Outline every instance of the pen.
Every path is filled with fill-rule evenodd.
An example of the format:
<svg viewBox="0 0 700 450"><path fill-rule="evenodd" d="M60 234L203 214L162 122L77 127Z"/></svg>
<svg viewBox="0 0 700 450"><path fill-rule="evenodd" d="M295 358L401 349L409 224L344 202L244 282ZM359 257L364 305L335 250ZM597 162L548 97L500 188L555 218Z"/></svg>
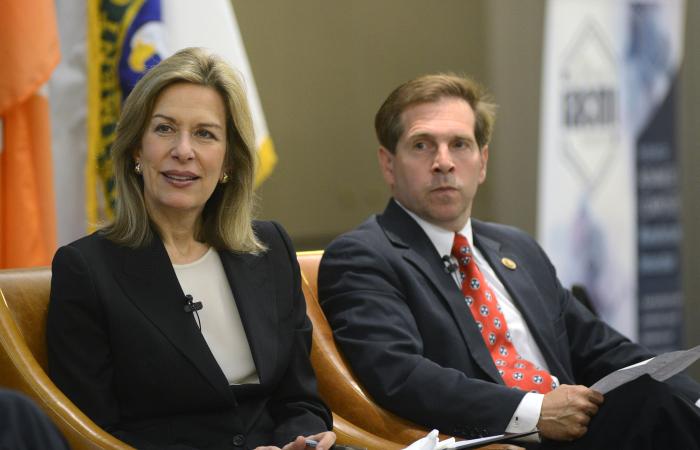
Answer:
<svg viewBox="0 0 700 450"><path fill-rule="evenodd" d="M318 445L318 442L316 440L310 439L306 438L308 439L305 439L306 446L314 448Z"/></svg>

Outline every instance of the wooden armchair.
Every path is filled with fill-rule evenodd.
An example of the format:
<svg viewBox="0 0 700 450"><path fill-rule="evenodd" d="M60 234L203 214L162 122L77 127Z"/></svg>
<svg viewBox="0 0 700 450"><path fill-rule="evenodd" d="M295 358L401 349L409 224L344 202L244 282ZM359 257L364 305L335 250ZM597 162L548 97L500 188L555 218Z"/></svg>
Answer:
<svg viewBox="0 0 700 450"><path fill-rule="evenodd" d="M46 317L49 297L51 273L49 268L0 270L0 386L17 390L31 397L51 418L65 436L73 450L91 450L98 449L121 450L133 448L103 430L78 409L53 383L47 376L47 354L45 340ZM338 436L338 443L375 450L398 450L404 446L373 435L359 428L338 415L334 413L334 430Z"/></svg>
<svg viewBox="0 0 700 450"><path fill-rule="evenodd" d="M317 286L318 270L323 251L297 252L302 275L303 289L307 305L307 313L313 324L313 345L311 357L317 376L320 394L328 406L335 412L359 427L377 436L400 443L405 446L426 435L429 430L389 412L374 402L367 392L359 383L335 344L329 324L319 304ZM483 450L504 450L518 447L501 444L495 444L479 448ZM449 436L441 435L442 440Z"/></svg>
<svg viewBox="0 0 700 450"><path fill-rule="evenodd" d="M301 268L303 288L307 306L307 313L313 323L313 344L311 358L317 376L320 394L331 410L354 423L361 428L383 438L407 445L426 435L428 430L395 415L376 404L357 380L337 348L333 339L332 332L318 301L317 282L319 264L323 251L298 252L297 257Z"/></svg>
<svg viewBox="0 0 700 450"><path fill-rule="evenodd" d="M79 410L54 384L47 376L47 356L45 340L46 316L48 305L51 273L49 268L0 270L0 385L22 392L33 399L51 418L67 439L72 449L79 450L107 449L114 450L132 449L132 447L122 442L103 430Z"/></svg>

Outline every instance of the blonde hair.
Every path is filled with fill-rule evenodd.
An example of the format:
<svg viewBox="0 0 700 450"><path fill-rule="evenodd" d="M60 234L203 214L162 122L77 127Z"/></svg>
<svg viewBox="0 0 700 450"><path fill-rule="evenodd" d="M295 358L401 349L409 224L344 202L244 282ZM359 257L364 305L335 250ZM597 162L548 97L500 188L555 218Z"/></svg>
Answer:
<svg viewBox="0 0 700 450"><path fill-rule="evenodd" d="M196 239L223 250L258 253L266 248L259 242L252 229L252 218L254 206L254 177L257 160L251 116L242 82L231 67L219 57L201 48L186 48L165 59L148 71L138 82L124 103L111 150L117 196L114 220L102 230L106 237L117 243L135 248L147 244L153 237L152 228L156 228L149 218L143 195L143 179L135 173L135 153L139 147L158 96L167 87L175 83L186 82L213 88L221 95L226 111L226 151L224 167L231 168L229 183L219 183L203 209L201 223L196 232Z"/></svg>
<svg viewBox="0 0 700 450"><path fill-rule="evenodd" d="M397 143L404 131L401 115L408 107L418 104L436 102L444 98L460 98L466 101L474 111L475 117L475 138L479 147L482 148L490 142L495 120L496 105L490 102L485 90L474 80L448 73L426 75L407 81L394 90L386 99L375 116L375 128L378 139L381 145L392 153L395 153Z"/></svg>

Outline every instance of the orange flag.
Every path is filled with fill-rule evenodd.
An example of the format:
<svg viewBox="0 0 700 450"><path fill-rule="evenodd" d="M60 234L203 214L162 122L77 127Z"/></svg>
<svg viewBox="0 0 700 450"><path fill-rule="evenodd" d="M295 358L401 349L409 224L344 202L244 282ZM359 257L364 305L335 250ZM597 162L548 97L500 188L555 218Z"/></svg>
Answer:
<svg viewBox="0 0 700 450"><path fill-rule="evenodd" d="M37 266L49 264L56 246L56 224L52 169L49 109L46 97L40 93L40 89L48 80L60 57L59 41L53 0L3 0L0 6L0 268Z"/></svg>

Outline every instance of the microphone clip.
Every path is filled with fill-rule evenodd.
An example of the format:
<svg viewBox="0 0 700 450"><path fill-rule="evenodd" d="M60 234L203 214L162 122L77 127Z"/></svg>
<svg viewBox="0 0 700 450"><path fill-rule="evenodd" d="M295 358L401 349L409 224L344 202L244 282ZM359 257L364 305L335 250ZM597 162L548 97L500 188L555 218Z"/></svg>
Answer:
<svg viewBox="0 0 700 450"><path fill-rule="evenodd" d="M458 269L458 265L451 260L450 256L446 255L445 254L442 258L443 263L445 266L445 270L448 274L452 274L456 272Z"/></svg>
<svg viewBox="0 0 700 450"><path fill-rule="evenodd" d="M204 307L203 306L202 302L194 302L193 299L192 295L189 294L185 295L185 304L183 308L185 313L190 313L195 312L200 310Z"/></svg>

